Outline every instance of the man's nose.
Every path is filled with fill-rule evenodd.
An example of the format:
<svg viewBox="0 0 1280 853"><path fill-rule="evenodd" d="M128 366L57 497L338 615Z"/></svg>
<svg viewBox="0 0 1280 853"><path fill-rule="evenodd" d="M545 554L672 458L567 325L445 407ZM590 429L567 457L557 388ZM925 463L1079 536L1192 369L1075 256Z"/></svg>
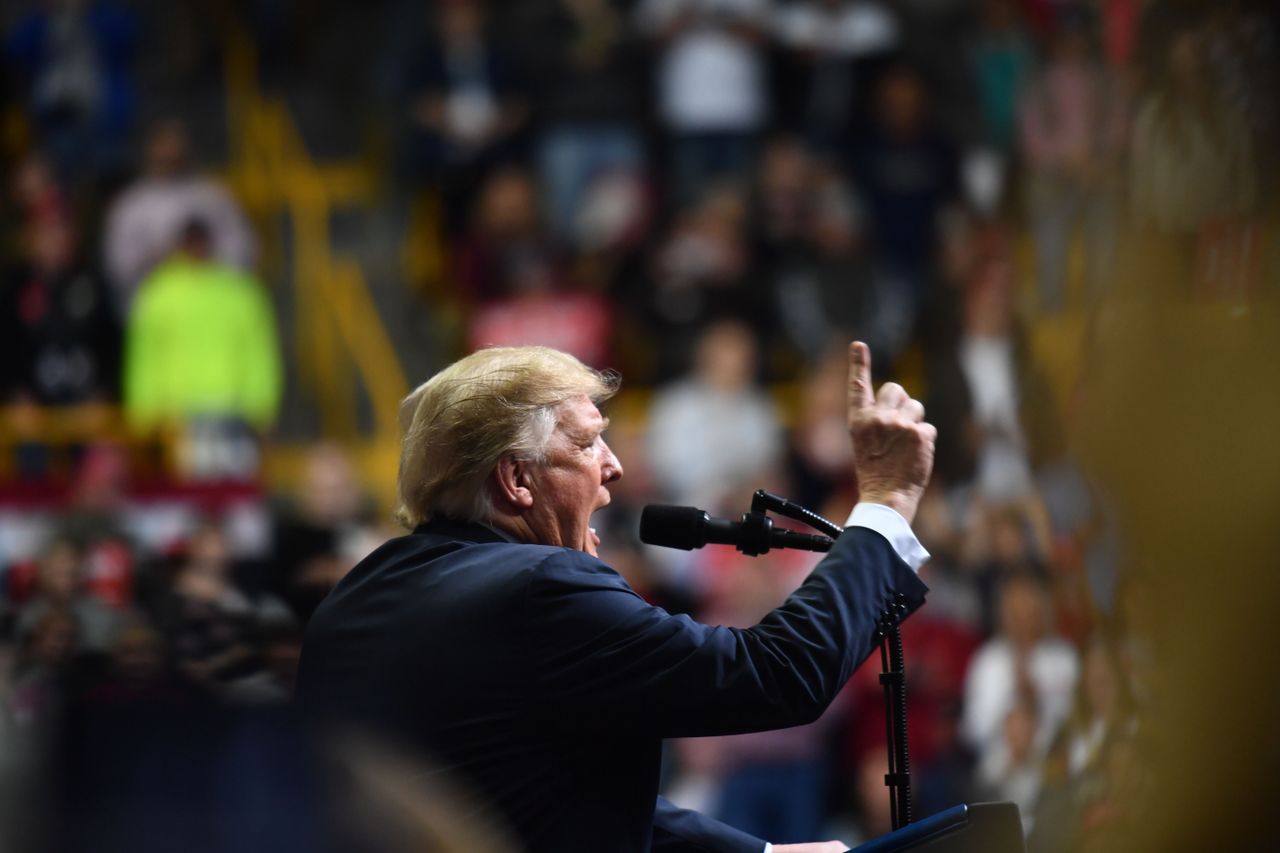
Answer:
<svg viewBox="0 0 1280 853"><path fill-rule="evenodd" d="M602 482L607 484L622 478L624 471L621 463L610 448L605 443L605 450L606 456L602 470Z"/></svg>

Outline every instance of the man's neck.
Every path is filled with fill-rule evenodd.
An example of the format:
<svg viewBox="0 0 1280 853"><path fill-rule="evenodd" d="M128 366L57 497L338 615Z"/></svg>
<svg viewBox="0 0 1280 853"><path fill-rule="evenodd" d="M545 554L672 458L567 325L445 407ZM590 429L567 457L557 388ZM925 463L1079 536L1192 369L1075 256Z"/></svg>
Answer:
<svg viewBox="0 0 1280 853"><path fill-rule="evenodd" d="M536 542L533 532L525 520L518 516L495 514L478 522L484 526L489 528L506 538L518 543L532 543Z"/></svg>

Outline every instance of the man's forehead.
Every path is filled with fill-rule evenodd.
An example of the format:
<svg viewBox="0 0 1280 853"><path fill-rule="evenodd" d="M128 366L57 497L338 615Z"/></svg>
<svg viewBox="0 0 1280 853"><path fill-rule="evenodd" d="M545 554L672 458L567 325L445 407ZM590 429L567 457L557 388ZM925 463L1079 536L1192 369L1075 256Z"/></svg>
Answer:
<svg viewBox="0 0 1280 853"><path fill-rule="evenodd" d="M558 422L558 429L570 432L599 431L608 425L608 419L603 416L598 408L586 395L567 400L560 408Z"/></svg>

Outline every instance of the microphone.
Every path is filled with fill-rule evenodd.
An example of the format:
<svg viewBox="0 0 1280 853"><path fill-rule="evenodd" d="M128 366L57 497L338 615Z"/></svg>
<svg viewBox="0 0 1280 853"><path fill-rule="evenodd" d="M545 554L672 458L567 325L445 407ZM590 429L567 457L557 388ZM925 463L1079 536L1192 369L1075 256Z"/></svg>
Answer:
<svg viewBox="0 0 1280 853"><path fill-rule="evenodd" d="M640 521L640 540L646 544L690 550L709 544L727 544L750 556L766 553L772 548L789 548L821 552L829 551L835 541L827 537L773 528L773 519L763 513L752 512L743 514L740 521L711 517L706 511L693 507L650 504L643 509Z"/></svg>

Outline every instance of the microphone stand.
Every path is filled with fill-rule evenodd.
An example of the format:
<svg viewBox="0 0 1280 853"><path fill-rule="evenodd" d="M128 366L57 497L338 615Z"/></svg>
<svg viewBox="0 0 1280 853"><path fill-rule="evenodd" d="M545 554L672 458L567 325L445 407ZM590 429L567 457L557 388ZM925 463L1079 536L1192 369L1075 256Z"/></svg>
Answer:
<svg viewBox="0 0 1280 853"><path fill-rule="evenodd" d="M911 783L907 729L907 708L903 646L900 634L899 622L906 609L900 595L894 606L894 612L884 614L879 631L882 671L879 676L885 697L886 735L888 747L888 771L884 781L890 792L890 804L893 830L899 829L912 822Z"/></svg>
<svg viewBox="0 0 1280 853"><path fill-rule="evenodd" d="M900 632L900 623L907 611L904 597L899 594L890 610L883 611L878 627L882 668L879 680L884 689L888 771L884 778L890 794L892 828L897 830L912 822L911 783L909 755L905 674L903 648ZM834 539L844 530L838 525L791 500L758 489L753 495L751 512L743 517L744 523L750 519L762 525L769 521L765 513L771 511L809 525Z"/></svg>

